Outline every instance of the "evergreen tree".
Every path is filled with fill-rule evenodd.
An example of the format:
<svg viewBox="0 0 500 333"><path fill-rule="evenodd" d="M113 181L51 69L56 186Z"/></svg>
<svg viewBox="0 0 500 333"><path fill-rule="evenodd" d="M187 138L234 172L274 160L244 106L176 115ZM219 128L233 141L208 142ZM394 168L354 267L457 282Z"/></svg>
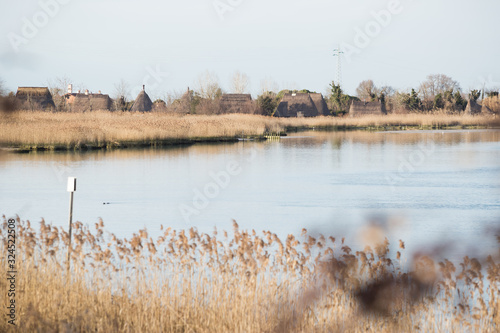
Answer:
<svg viewBox="0 0 500 333"><path fill-rule="evenodd" d="M277 98L273 96L273 93L267 92L258 97L257 102L259 106L262 110L264 115L267 115L272 116L274 113L278 104Z"/></svg>
<svg viewBox="0 0 500 333"><path fill-rule="evenodd" d="M413 87L410 94L406 93L402 95L402 102L403 104L407 109L415 111L416 110L421 110L422 108L422 102L418 95L418 94Z"/></svg>
<svg viewBox="0 0 500 333"><path fill-rule="evenodd" d="M477 90L472 90L469 94L469 99L470 99L476 102L479 98L481 95L481 91Z"/></svg>
<svg viewBox="0 0 500 333"><path fill-rule="evenodd" d="M456 91L454 95L453 96L455 109L457 109L461 111L465 110L465 109L467 105L467 101L464 99L459 91Z"/></svg>
<svg viewBox="0 0 500 333"><path fill-rule="evenodd" d="M352 100L359 100L358 98L354 97L344 94L340 86L336 84L332 81L330 85L331 90L330 101L331 109L332 107L331 113L334 114L347 113L349 107Z"/></svg>
<svg viewBox="0 0 500 333"><path fill-rule="evenodd" d="M433 106L434 109L443 109L445 105L442 94L440 93L435 96Z"/></svg>

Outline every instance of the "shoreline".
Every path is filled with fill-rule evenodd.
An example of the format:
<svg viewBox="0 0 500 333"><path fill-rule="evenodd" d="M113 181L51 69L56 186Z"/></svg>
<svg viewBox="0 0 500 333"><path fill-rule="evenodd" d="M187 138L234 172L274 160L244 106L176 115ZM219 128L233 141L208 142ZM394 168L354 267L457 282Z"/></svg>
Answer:
<svg viewBox="0 0 500 333"><path fill-rule="evenodd" d="M54 113L21 111L0 119L0 125L4 129L0 135L0 151L16 153L87 151L101 150L154 148L171 147L201 143L233 143L243 140L263 141L290 133L312 130L325 131L351 131L358 130L370 132L389 131L426 130L489 129L498 128L498 118L489 116L445 115L441 114L419 114L349 117L279 118L241 114L215 115L188 115L184 116L154 113L115 113L100 111L85 113Z"/></svg>
<svg viewBox="0 0 500 333"><path fill-rule="evenodd" d="M286 132L280 133L269 133L265 135L258 135L242 137L209 137L181 138L177 139L173 138L160 139L136 141L126 141L120 142L114 141L97 143L93 142L79 143L74 145L56 144L26 144L6 146L0 145L0 151L21 154L35 152L86 152L102 150L131 149L156 148L163 148L183 146L190 146L196 144L209 144L236 143L240 141L266 141L271 138L275 138L287 136L290 132L295 133L308 131L312 130L324 132L342 132L355 131L378 132L395 131L393 132L442 130L475 130L496 129L493 127L468 125L466 126L442 126L438 127L432 126L396 126L374 127L291 127L286 129Z"/></svg>

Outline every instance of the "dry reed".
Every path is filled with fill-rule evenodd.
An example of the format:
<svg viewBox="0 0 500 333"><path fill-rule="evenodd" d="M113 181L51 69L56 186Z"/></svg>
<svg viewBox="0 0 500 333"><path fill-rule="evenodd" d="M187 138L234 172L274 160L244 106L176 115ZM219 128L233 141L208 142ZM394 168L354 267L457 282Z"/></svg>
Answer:
<svg viewBox="0 0 500 333"><path fill-rule="evenodd" d="M20 111L3 115L0 119L0 144L13 147L37 145L60 145L64 147L79 147L86 144L98 146L128 142L148 142L153 140L215 138L233 138L242 136L262 136L268 133L285 132L287 128L376 128L410 126L415 127L440 128L450 126L489 126L493 118L489 116L418 114L358 117L354 118L346 117L288 118L276 118L254 115L235 114L212 116L191 115L183 116L176 116L163 113L144 113L97 111L84 113L55 113Z"/></svg>
<svg viewBox="0 0 500 333"><path fill-rule="evenodd" d="M162 229L162 234L154 241L145 229L127 239L121 239L105 231L102 220L91 227L75 222L70 275L66 271L67 232L42 221L37 229L17 218L17 330L25 332L337 332L449 332L460 331L497 332L500 324L499 311L500 264L498 258L491 256L483 261L466 257L458 267L449 261L434 262L429 256L415 257L411 271L403 271L401 254L406 246L400 242L396 258L391 258L387 238L362 251L354 251L342 241L332 237L312 236L304 229L301 236L290 235L283 241L267 230L261 233L242 231L234 221L234 232L199 233L196 229L182 230ZM0 250L6 254L7 222L4 215L0 236ZM14 331L5 318L0 323L0 331ZM3 254L0 261L0 271L5 277L7 262ZM6 281L3 277L0 281L0 295L6 295Z"/></svg>

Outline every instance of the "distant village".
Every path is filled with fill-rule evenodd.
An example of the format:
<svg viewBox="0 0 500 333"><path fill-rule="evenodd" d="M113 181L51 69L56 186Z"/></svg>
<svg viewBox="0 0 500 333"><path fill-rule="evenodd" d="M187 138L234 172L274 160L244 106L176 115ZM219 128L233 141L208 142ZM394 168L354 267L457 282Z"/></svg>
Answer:
<svg viewBox="0 0 500 333"><path fill-rule="evenodd" d="M304 117L327 116L331 114L321 93L285 93L277 107L273 115L277 117ZM65 106L68 111L75 112L81 112L97 110L113 110L113 100L106 94L100 92L92 93L87 90L83 92L79 91L74 92L71 84L70 84L64 97ZM31 110L55 110L56 106L48 87L19 87L15 95L17 104L17 108ZM219 101L219 114L236 113L258 113L256 103L252 98L250 94L221 94ZM165 108L165 102L159 101L153 103L143 86L142 90L136 98L130 108L123 111L142 112L147 112L160 111ZM381 103L374 103L380 107L379 110L375 110L373 102L366 105L366 112L373 112L383 113ZM177 103L187 102L194 97L189 89ZM360 110L359 105L355 109Z"/></svg>
<svg viewBox="0 0 500 333"><path fill-rule="evenodd" d="M310 92L306 90L298 91L285 91L259 96L258 100L253 100L251 94L228 94L220 93L215 99L203 99L188 88L184 95L168 104L162 100L152 101L146 91L145 85L136 98L130 102L123 100L114 100L99 91L95 93L88 91L74 91L73 85L69 84L65 93L59 96L56 104L48 87L18 87L13 104L16 109L73 112L84 112L100 110L131 112L173 112L183 114L222 114L235 113L258 114L279 117L308 117L340 115L358 116L363 115L385 115L391 113L405 113L422 109L422 103L414 91L406 96L407 101L403 108L387 103L382 92L380 96L370 93L371 100L365 101L353 96L343 95L339 86L332 86L332 92L336 87L340 92L337 99L337 107L335 107L335 96L330 96L326 101L321 93ZM473 115L499 112L477 102L479 96L476 92L476 96L472 95L462 101L455 101L450 109L445 99L441 108L445 108L449 111ZM450 94L454 99L461 98L460 96Z"/></svg>

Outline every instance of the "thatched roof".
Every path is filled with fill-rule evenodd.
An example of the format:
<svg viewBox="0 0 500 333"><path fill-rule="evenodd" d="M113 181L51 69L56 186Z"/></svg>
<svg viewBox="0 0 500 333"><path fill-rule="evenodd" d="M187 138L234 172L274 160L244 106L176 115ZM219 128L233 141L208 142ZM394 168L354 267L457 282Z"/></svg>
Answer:
<svg viewBox="0 0 500 333"><path fill-rule="evenodd" d="M49 90L48 87L18 87L17 94L16 92L16 97L18 96L25 95L38 96L42 96L51 95Z"/></svg>
<svg viewBox="0 0 500 333"><path fill-rule="evenodd" d="M482 106L475 101L471 99L469 99L465 111L466 114L477 114L481 113L482 109Z"/></svg>
<svg viewBox="0 0 500 333"><path fill-rule="evenodd" d="M109 95L100 93L96 94L88 93L89 94L81 93L69 93L65 95L66 103L70 106L72 111L81 111L104 110L110 110L112 102Z"/></svg>
<svg viewBox="0 0 500 333"><path fill-rule="evenodd" d="M491 113L491 110L485 105L481 105L475 101L469 98L468 103L464 113L473 115L477 114L486 113Z"/></svg>
<svg viewBox="0 0 500 333"><path fill-rule="evenodd" d="M153 104L150 98L145 91L144 86L143 89L139 94L135 100L133 105L130 111L148 112L152 110Z"/></svg>
<svg viewBox="0 0 500 333"><path fill-rule="evenodd" d="M318 111L319 115L323 115L326 116L331 115L330 111L321 93L311 93L310 96Z"/></svg>
<svg viewBox="0 0 500 333"><path fill-rule="evenodd" d="M277 109L273 116L278 117L314 117L319 115L319 112L311 97L309 93L286 93L279 104Z"/></svg>
<svg viewBox="0 0 500 333"><path fill-rule="evenodd" d="M221 113L252 113L253 109L253 104L252 99L250 94L222 94L220 101L220 105Z"/></svg>
<svg viewBox="0 0 500 333"><path fill-rule="evenodd" d="M350 116L369 115L383 115L387 114L386 110L382 102L378 101L369 102L357 101L353 101L350 108L349 113Z"/></svg>
<svg viewBox="0 0 500 333"><path fill-rule="evenodd" d="M47 87L18 87L16 94L16 99L19 104L21 108L38 109L55 108L51 93Z"/></svg>
<svg viewBox="0 0 500 333"><path fill-rule="evenodd" d="M221 102L231 103L238 102L245 102L252 101L251 95L249 94L223 94L221 97Z"/></svg>

